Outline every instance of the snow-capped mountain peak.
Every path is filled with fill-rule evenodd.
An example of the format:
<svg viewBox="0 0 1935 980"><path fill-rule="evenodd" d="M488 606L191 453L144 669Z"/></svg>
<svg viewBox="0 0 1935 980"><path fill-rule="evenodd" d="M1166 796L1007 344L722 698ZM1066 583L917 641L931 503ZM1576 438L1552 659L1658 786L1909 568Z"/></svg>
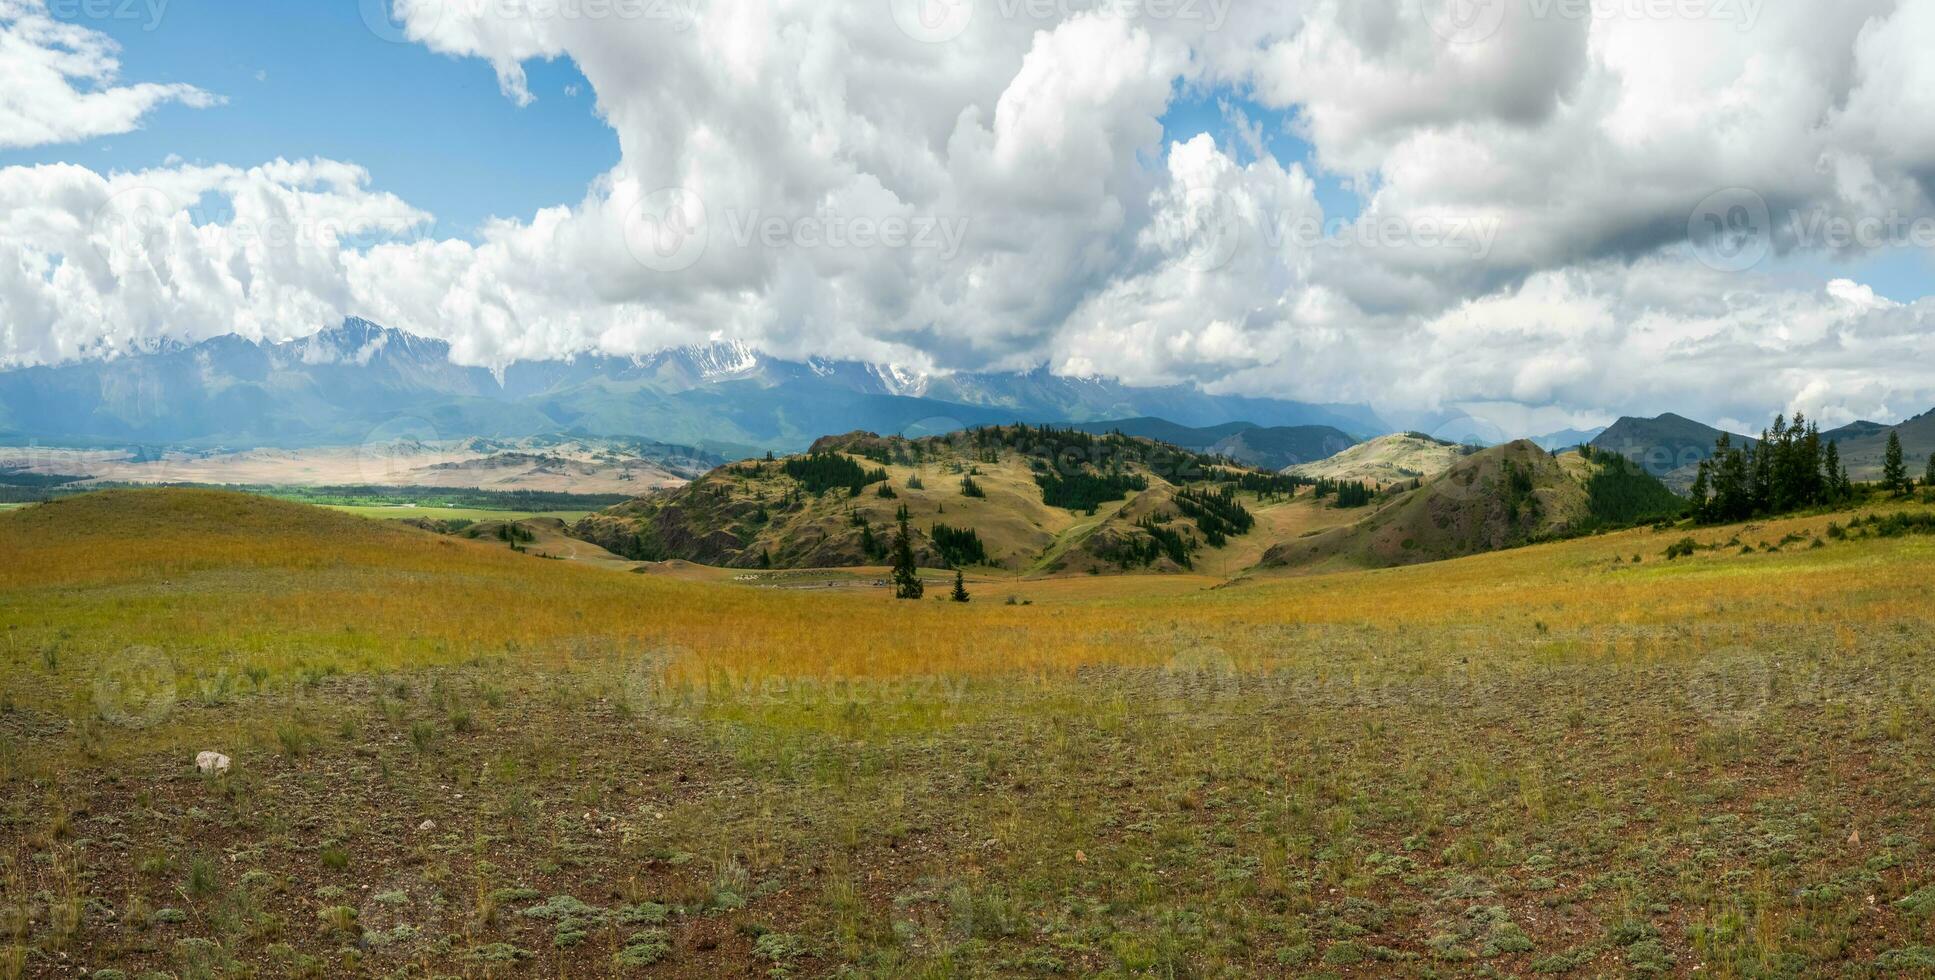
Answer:
<svg viewBox="0 0 1935 980"><path fill-rule="evenodd" d="M725 339L697 345L686 345L666 350L661 356L678 360L701 380L714 381L746 376L755 372L761 366L763 355L751 345L736 339Z"/></svg>

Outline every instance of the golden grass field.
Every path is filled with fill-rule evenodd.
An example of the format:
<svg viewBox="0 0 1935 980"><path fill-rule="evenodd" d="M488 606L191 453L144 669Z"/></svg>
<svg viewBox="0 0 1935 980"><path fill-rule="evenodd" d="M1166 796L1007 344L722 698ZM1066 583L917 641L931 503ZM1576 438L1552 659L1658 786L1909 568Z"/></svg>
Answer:
<svg viewBox="0 0 1935 980"><path fill-rule="evenodd" d="M970 577L975 601L899 603L847 572L843 588L795 588L808 573L624 572L267 499L203 491L107 491L0 514L1 976L125 975L921 976L1911 976L1935 973L1935 670L1935 537L1829 537L1853 515L1816 515L1728 528L1627 531L1412 568L1299 576ZM1686 535L1718 547L1668 562L1663 549ZM234 758L226 776L195 772L202 749Z"/></svg>

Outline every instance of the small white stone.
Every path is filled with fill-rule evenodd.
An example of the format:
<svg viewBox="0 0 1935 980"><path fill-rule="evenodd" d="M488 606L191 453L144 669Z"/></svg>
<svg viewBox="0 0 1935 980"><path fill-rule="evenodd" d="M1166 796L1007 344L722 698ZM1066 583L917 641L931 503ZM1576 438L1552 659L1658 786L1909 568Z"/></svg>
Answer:
<svg viewBox="0 0 1935 980"><path fill-rule="evenodd" d="M418 825L418 830L424 832L436 829L435 820L427 819Z"/></svg>
<svg viewBox="0 0 1935 980"><path fill-rule="evenodd" d="M212 751L203 751L196 756L196 766L201 773L224 773L230 769L231 761L228 756Z"/></svg>

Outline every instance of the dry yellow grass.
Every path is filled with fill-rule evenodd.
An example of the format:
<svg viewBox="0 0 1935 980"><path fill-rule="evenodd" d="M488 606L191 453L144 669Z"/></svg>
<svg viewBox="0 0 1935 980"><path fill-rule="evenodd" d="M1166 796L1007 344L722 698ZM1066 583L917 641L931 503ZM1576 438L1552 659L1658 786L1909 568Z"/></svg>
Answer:
<svg viewBox="0 0 1935 980"><path fill-rule="evenodd" d="M1209 576L1106 577L991 582L973 604L894 602L880 590L784 590L636 575L515 554L495 543L462 541L257 497L196 491L116 491L18 511L5 517L7 561L0 564L0 611L18 659L30 647L57 640L82 659L106 655L132 644L158 644L191 669L261 665L280 675L292 668L390 669L502 652L553 664L587 656L674 656L670 668L680 675L892 677L1073 671L1086 665L1164 662L1207 635L1231 658L1278 658L1271 632L1303 624L1373 624L1381 628L1517 630L1542 621L1575 629L1704 623L1707 642L1724 642L1730 624L1820 627L1895 619L1925 612L1935 541L1914 537L1746 556L1715 552L1667 563L1660 553L1681 532L1632 531L1424 566L1282 580L1251 580L1215 590ZM1701 540L1777 541L1791 532L1819 535L1830 519L1814 517L1698 532ZM1005 605L1010 594L1034 605Z"/></svg>
<svg viewBox="0 0 1935 980"><path fill-rule="evenodd" d="M1930 713L1925 655L1935 538L1827 539L1828 515L1691 532L1710 548L1669 563L1661 552L1688 532L1633 531L1406 569L1235 582L1204 576L982 577L972 604L898 602L869 587L794 588L837 573L633 575L260 498L201 491L94 494L0 516L0 809L0 909L28 910L1 953L27 969L163 970L298 975L405 972L605 975L643 949L670 975L740 975L784 965L790 975L1012 975L1022 963L1073 975L1370 975L1485 970L1495 975L1906 976L1935 959L1927 944ZM140 729L103 711L97 681L142 645L175 675L165 716ZM234 773L197 779L188 761L211 746L234 755Z"/></svg>

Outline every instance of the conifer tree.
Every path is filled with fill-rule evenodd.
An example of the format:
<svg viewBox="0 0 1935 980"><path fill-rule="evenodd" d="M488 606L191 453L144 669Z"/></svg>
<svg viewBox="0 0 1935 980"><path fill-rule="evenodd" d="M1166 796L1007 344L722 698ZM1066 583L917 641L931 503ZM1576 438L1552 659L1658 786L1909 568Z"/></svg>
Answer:
<svg viewBox="0 0 1935 980"><path fill-rule="evenodd" d="M919 577L912 546L907 517L903 511L898 524L898 530L893 549L892 581L897 599L919 600L924 595L924 584Z"/></svg>
<svg viewBox="0 0 1935 980"><path fill-rule="evenodd" d="M1882 477L1882 486L1885 491L1894 495L1903 495L1907 493L1909 486L1898 432L1891 430L1885 453Z"/></svg>
<svg viewBox="0 0 1935 980"><path fill-rule="evenodd" d="M966 603L970 601L970 595L965 587L963 574L958 568L951 596L953 602Z"/></svg>
<svg viewBox="0 0 1935 980"><path fill-rule="evenodd" d="M1823 460L1823 468L1825 475L1825 496L1831 501L1838 501L1846 498L1848 488L1841 483L1842 469L1837 442L1829 442L1825 449Z"/></svg>
<svg viewBox="0 0 1935 980"><path fill-rule="evenodd" d="M1923 485L1924 489L1935 488L1935 453L1931 453L1927 463L1923 479Z"/></svg>

